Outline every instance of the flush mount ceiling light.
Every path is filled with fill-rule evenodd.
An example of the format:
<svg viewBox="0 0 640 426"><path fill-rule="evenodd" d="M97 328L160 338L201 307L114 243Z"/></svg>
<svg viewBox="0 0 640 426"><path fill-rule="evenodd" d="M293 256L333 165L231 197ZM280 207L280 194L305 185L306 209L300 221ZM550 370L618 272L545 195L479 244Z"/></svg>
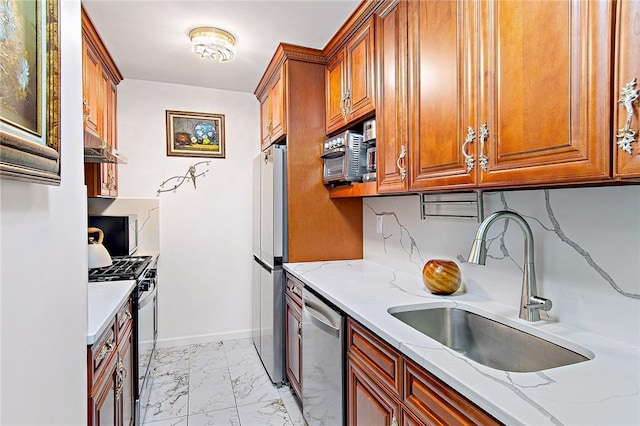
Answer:
<svg viewBox="0 0 640 426"><path fill-rule="evenodd" d="M231 33L217 28L209 27L199 27L191 30L189 34L193 47L193 52L197 54L202 58L208 58L217 59L221 62L226 62L232 60L235 55L235 38Z"/></svg>

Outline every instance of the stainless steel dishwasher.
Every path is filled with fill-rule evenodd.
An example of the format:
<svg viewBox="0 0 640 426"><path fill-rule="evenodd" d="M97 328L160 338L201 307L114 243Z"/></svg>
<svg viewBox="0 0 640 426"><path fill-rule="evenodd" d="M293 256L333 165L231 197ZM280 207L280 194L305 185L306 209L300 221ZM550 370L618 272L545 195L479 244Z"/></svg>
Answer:
<svg viewBox="0 0 640 426"><path fill-rule="evenodd" d="M323 425L330 426L343 425L345 421L344 350L345 340L345 316L306 288L303 288L302 295L303 300L302 329L302 404L304 418L309 426Z"/></svg>

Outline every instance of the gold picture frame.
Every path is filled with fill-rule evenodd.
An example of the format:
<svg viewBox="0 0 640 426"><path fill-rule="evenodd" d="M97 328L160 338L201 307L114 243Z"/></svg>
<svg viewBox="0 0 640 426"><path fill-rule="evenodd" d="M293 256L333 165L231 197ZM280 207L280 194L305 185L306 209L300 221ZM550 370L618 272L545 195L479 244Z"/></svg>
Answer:
<svg viewBox="0 0 640 426"><path fill-rule="evenodd" d="M0 42L0 60L3 64L0 77L0 178L54 185L60 185L60 72L59 9L58 0L10 0L1 3L3 15L8 18L1 23L4 37Z"/></svg>
<svg viewBox="0 0 640 426"><path fill-rule="evenodd" d="M225 158L225 118L224 114L178 111L166 110L167 143L167 156L201 157L212 158Z"/></svg>

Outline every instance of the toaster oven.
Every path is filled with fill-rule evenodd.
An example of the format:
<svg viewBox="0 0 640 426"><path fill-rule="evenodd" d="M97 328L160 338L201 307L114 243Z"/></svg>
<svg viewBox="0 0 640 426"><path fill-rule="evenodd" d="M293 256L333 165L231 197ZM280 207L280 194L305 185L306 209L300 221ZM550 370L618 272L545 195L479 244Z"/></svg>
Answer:
<svg viewBox="0 0 640 426"><path fill-rule="evenodd" d="M350 131L346 131L325 141L323 151L320 157L324 160L323 175L323 184L334 184L356 182L362 181L363 167L361 156L361 151L363 144L363 135Z"/></svg>

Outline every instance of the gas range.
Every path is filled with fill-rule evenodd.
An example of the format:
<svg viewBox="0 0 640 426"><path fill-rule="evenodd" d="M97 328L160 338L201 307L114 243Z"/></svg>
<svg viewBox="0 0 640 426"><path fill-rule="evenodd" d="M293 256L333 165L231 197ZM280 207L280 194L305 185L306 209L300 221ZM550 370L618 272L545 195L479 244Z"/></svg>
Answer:
<svg viewBox="0 0 640 426"><path fill-rule="evenodd" d="M112 256L113 265L99 268L93 268L89 269L89 282L115 281L128 280L137 280L142 277L152 260L152 256Z"/></svg>

